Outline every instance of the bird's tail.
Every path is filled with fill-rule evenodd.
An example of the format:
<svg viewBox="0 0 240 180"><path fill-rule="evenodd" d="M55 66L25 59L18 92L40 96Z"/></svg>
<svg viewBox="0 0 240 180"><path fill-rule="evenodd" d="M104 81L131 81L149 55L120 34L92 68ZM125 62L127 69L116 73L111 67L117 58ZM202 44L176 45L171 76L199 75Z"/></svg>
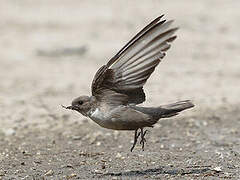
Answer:
<svg viewBox="0 0 240 180"><path fill-rule="evenodd" d="M180 112L187 109L194 107L194 105L190 100L186 100L184 101L180 101L172 104L164 105L160 106L162 113L161 118L166 118L171 117L176 115Z"/></svg>

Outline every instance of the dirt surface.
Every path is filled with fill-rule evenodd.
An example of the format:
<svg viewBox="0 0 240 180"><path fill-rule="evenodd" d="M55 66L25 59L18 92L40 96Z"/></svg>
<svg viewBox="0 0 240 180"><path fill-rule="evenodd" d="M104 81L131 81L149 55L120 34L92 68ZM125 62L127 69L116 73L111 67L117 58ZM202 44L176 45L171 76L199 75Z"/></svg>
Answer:
<svg viewBox="0 0 240 180"><path fill-rule="evenodd" d="M109 179L240 179L240 104L239 93L240 63L239 59L240 39L239 33L240 25L240 1L230 0L192 1L188 0L176 1L107 1L45 0L39 1L21 0L1 0L0 5L0 136L0 179L92 179L96 178ZM131 154L130 150L133 140L133 132L123 131L115 131L104 129L78 114L61 108L61 104L68 105L72 99L80 95L88 95L90 91L90 84L94 74L101 65L107 62L128 40L151 20L164 12L166 19L175 19L175 24L181 28L177 33L178 38L146 85L147 102L143 105L154 106L180 100L191 99L196 104L195 108L182 113L176 117L159 122L153 129L148 129L146 150L142 152L139 144Z"/></svg>

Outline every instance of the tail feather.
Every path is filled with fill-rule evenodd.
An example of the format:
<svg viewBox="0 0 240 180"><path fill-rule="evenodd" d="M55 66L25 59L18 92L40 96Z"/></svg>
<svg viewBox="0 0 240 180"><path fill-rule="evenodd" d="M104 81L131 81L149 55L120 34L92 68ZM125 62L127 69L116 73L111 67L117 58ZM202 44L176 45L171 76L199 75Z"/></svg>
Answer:
<svg viewBox="0 0 240 180"><path fill-rule="evenodd" d="M189 100L184 100L186 101L181 101L171 104L160 106L160 109L161 107L163 113L161 117L162 118L166 118L171 117L176 115L180 112L187 109L194 107L194 104Z"/></svg>
<svg viewBox="0 0 240 180"><path fill-rule="evenodd" d="M146 107L132 106L130 107L145 114L147 114L151 116L155 121L155 123L161 118L166 118L171 117L176 115L180 112L187 109L194 107L194 105L190 100L186 100L184 101L180 101L172 104L164 105L157 107Z"/></svg>

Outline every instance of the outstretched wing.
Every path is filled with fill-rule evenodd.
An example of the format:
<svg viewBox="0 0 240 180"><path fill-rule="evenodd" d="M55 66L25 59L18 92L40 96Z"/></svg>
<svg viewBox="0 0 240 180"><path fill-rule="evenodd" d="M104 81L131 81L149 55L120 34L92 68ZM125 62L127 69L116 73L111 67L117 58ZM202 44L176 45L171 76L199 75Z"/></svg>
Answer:
<svg viewBox="0 0 240 180"><path fill-rule="evenodd" d="M105 65L100 68L95 75L94 79L92 83L92 95L96 97L99 100L104 100L107 102L114 104L128 104L132 103L139 104L145 101L145 94L143 90L144 85L161 60L165 56L165 52L170 48L170 43L177 38L173 35L178 28L172 28L170 27L173 21L168 21L164 20L160 21L163 15L154 20L148 25L144 28L134 37Z"/></svg>

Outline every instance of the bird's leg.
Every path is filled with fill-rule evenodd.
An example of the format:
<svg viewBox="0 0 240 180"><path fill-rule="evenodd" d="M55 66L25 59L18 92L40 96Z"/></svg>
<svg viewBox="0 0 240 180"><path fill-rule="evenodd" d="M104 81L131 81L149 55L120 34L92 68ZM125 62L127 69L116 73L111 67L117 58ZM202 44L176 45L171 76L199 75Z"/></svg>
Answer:
<svg viewBox="0 0 240 180"><path fill-rule="evenodd" d="M139 128L141 129L141 139L140 144L142 144L142 149L144 152L144 147L146 140L144 137L147 131L148 130L143 131L143 128Z"/></svg>
<svg viewBox="0 0 240 180"><path fill-rule="evenodd" d="M137 128L135 131L134 141L133 145L131 149L131 153L132 152L137 142L138 137L140 136L140 132L138 133L137 134L138 130Z"/></svg>

